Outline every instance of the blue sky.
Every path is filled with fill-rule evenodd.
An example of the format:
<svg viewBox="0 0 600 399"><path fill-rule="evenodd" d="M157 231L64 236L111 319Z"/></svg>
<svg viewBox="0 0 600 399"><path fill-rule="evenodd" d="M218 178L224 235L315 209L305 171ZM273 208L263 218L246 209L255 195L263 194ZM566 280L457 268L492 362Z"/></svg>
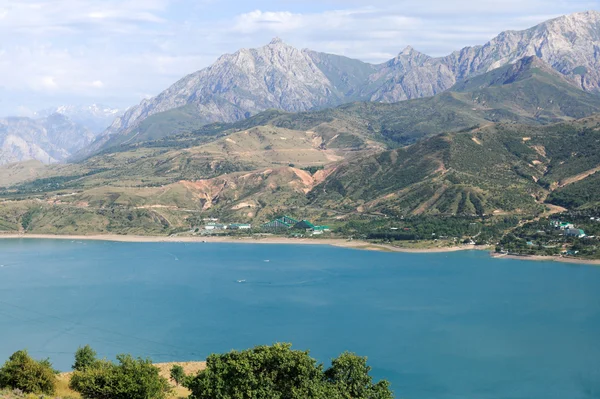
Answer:
<svg viewBox="0 0 600 399"><path fill-rule="evenodd" d="M526 28L553 17L568 13L600 8L600 0L344 0L263 0L259 1L225 0L0 0L0 115L18 114L26 115L35 110L62 104L85 104L98 103L125 108L138 103L142 98L155 95L183 76L209 65L221 54L233 52L239 48L261 46L277 35L292 46L345 55L375 63L390 59L408 45L433 56L443 55L468 45L482 44L504 30Z"/></svg>

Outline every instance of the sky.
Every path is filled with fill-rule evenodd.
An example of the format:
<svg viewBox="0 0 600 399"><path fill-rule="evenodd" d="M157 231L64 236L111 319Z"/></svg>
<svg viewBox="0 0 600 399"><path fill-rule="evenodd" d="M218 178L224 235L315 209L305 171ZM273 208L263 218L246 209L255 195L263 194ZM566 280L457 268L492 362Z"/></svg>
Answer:
<svg viewBox="0 0 600 399"><path fill-rule="evenodd" d="M211 64L222 54L264 45L276 36L293 46L343 55L374 63L380 63L392 58L408 45L431 56L440 56L470 45L483 44L504 30L528 28L553 17L590 9L600 10L600 0L269 0L0 0L0 116L14 115L29 116L35 111L64 104L81 105L96 103L123 108L137 104L141 99L156 95L182 77Z"/></svg>

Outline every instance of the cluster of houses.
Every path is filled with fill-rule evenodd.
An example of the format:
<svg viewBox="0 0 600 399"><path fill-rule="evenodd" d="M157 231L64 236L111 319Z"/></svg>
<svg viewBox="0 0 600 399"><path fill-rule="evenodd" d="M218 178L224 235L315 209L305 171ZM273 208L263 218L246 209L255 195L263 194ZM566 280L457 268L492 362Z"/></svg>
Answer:
<svg viewBox="0 0 600 399"><path fill-rule="evenodd" d="M564 235L568 237L573 237L582 238L586 237L585 231L581 229L577 229L572 223L564 222L557 220L552 220L551 223L552 227L564 231Z"/></svg>
<svg viewBox="0 0 600 399"><path fill-rule="evenodd" d="M272 231L293 230L299 230L309 232L313 235L320 235L325 232L329 232L330 230L329 226L315 225L307 220L303 220L299 221L293 218L287 216L283 216L283 217L275 219L264 224L260 227L264 230Z"/></svg>
<svg viewBox="0 0 600 399"><path fill-rule="evenodd" d="M248 230L252 229L252 225L250 224L239 223L225 224L219 223L217 219L205 219L206 224L204 226L204 230L209 231L232 230Z"/></svg>
<svg viewBox="0 0 600 399"><path fill-rule="evenodd" d="M287 230L293 230L307 232L311 233L313 235L320 235L331 230L328 226L315 225L307 220L303 220L299 221L293 218L284 215L283 217L275 219L262 225L260 230L275 232L279 232ZM225 230L252 230L252 224L237 223L227 224L219 223L219 220L214 218L209 218L202 220L205 222L203 229L208 232L222 231Z"/></svg>

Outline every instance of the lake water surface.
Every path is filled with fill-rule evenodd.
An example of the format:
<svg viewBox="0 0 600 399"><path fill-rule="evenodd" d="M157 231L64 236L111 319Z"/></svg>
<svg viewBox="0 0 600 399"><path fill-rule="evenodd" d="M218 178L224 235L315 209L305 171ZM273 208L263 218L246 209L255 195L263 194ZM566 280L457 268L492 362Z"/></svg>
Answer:
<svg viewBox="0 0 600 399"><path fill-rule="evenodd" d="M581 399L600 398L600 267L542 262L491 259L485 252L464 252L433 254L378 253L323 246L301 245L78 242L54 240L0 240L0 363L18 349L27 348L34 357L50 357L57 369L68 370L73 361L73 354L79 345L91 344L101 356L111 358L122 352L151 357L156 362L204 359L208 354L278 342L293 342L295 349L310 349L313 356L328 365L331 358L346 350L368 356L375 377L389 379L398 399Z"/></svg>

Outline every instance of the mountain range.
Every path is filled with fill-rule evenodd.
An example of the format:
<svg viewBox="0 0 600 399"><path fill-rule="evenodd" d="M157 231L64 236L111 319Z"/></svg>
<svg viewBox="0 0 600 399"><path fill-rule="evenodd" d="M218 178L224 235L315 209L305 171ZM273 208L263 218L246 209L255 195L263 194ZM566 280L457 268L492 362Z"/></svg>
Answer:
<svg viewBox="0 0 600 399"><path fill-rule="evenodd" d="M185 132L195 138L266 125L316 132L331 132L330 137L337 136L336 140L352 135L357 146L365 137L392 146L407 145L427 136L464 129L473 126L505 121L533 124L545 124L585 117L600 111L600 96L582 90L574 86L562 75L536 56L530 56L475 77L461 81L446 91L434 96L392 103L370 102L355 102L331 108L294 113L277 110L269 110L231 124L216 123L207 125L194 123L190 118L190 106L175 109L150 116L129 134L113 134L103 145L104 151L119 151L140 143L168 138L178 140L177 132Z"/></svg>
<svg viewBox="0 0 600 399"><path fill-rule="evenodd" d="M96 134L103 132L106 128L110 126L115 119L123 114L124 110L100 104L93 104L89 105L62 105L57 107L44 109L34 113L33 119L45 118L53 114L59 114L68 117L71 121L87 128Z"/></svg>
<svg viewBox="0 0 600 399"><path fill-rule="evenodd" d="M0 119L0 164L23 161L32 159L47 163L64 162L76 153L90 145L96 137L100 133L118 116L123 113L120 110L100 105L93 104L89 106L81 106L65 105L36 112L30 117L9 117Z"/></svg>
<svg viewBox="0 0 600 399"><path fill-rule="evenodd" d="M335 55L296 49L277 38L267 45L257 49L242 49L235 53L222 56L213 65L185 77L154 98L144 100L137 106L131 108L108 128L85 153L89 154L104 147L107 142L125 142L137 134L136 130L149 117L166 111L177 110L179 123L163 134L169 135L212 122L234 122L271 108L291 112L298 112L334 106L354 101L393 102L431 96L448 90L458 82L479 75L529 56L536 56L562 75L574 86L589 92L599 92L600 85L600 12L589 11L556 18L522 31L505 31L482 46L466 47L445 57L432 58L408 46L395 58L383 64L375 65Z"/></svg>
<svg viewBox="0 0 600 399"><path fill-rule="evenodd" d="M90 144L96 136L92 131L81 125L75 123L62 114L54 113L45 117L36 119L20 117L12 117L0 119L0 164L15 162L33 159L48 163L63 162L76 152Z"/></svg>
<svg viewBox="0 0 600 399"><path fill-rule="evenodd" d="M404 73L395 90L384 90L391 64L375 66L337 56L297 50L277 40L262 48L225 56L212 67L187 77L157 97L129 110L91 144L70 157L78 161L47 166L35 162L17 163L0 167L0 227L7 230L25 230L43 233L170 233L188 229L208 215L230 221L260 223L285 213L325 223L383 216L411 217L417 215L481 217L536 217L550 210L581 209L600 205L600 96L592 82L594 73L575 75L558 66L569 62L593 64L596 60L579 38L597 39L597 13L589 12L555 19L523 32L506 32L483 47L465 52L474 55L469 68L456 66L451 85L428 92L404 91L406 100L390 102L379 94L392 92L433 65L451 65L447 58L432 59L408 48L393 64ZM531 46L514 38L542 38L535 53L508 60L505 46L518 46L509 54L526 53ZM72 143L45 126L45 139L58 147ZM43 150L56 160L68 154ZM11 123L23 127L32 121L11 119ZM47 118L61 118L65 124L68 117L53 114ZM229 118L228 111L244 112ZM91 137L91 132L71 133Z"/></svg>

